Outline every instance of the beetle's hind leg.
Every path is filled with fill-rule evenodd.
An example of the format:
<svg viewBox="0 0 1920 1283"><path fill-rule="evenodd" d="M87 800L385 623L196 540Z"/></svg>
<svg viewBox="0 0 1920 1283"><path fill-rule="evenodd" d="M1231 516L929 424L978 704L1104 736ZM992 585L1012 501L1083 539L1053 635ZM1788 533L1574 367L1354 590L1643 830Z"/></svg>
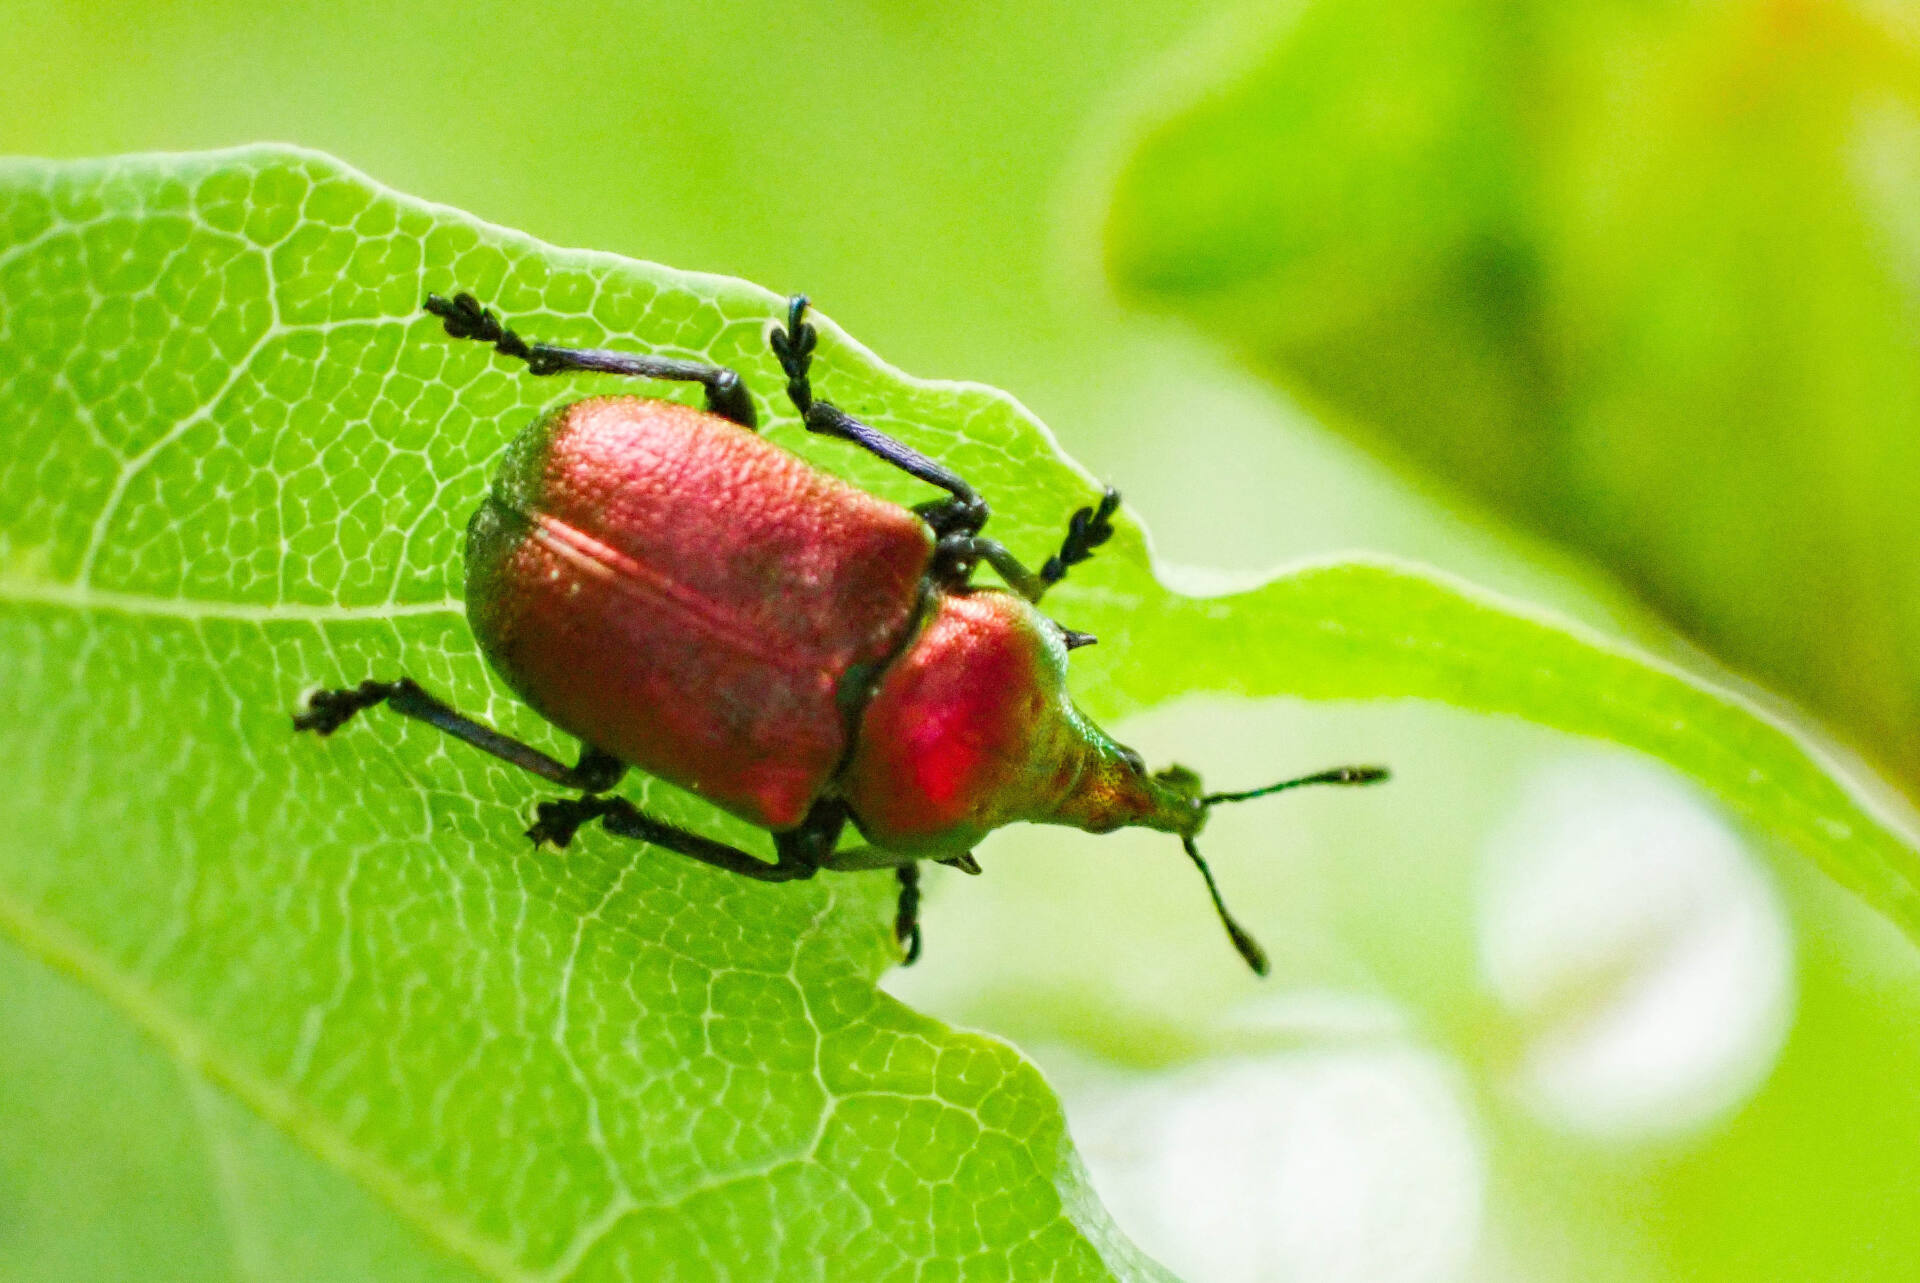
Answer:
<svg viewBox="0 0 1920 1283"><path fill-rule="evenodd" d="M596 372L702 384L708 411L752 429L757 425L752 399L740 375L730 368L693 361L600 349L579 349L527 342L479 303L472 294L461 292L447 298L429 293L424 309L441 318L449 336L490 343L501 354L523 360L533 375L549 375L567 372Z"/></svg>
<svg viewBox="0 0 1920 1283"><path fill-rule="evenodd" d="M293 729L327 736L361 712L384 703L397 713L426 723L504 761L565 787L593 794L612 788L627 770L624 763L595 747L584 746L578 763L570 768L552 757L461 714L407 677L388 682L369 680L352 687L316 690L307 696L302 710L293 717Z"/></svg>

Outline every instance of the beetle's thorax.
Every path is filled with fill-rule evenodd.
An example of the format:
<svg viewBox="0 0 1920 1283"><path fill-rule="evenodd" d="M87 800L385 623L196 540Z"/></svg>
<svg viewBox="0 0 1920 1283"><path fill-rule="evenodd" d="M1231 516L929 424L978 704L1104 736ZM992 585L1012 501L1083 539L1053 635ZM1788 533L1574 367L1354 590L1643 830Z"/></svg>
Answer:
<svg viewBox="0 0 1920 1283"><path fill-rule="evenodd" d="M841 788L858 823L875 846L933 857L962 854L996 827L1019 821L1066 824L1098 832L1133 824L1186 833L1196 831L1203 813L1195 797L1146 774L1137 755L1114 742L1073 705L1065 686L1067 653L1058 629L1026 601L1004 591L980 590L938 596L916 638L882 675L865 710Z"/></svg>

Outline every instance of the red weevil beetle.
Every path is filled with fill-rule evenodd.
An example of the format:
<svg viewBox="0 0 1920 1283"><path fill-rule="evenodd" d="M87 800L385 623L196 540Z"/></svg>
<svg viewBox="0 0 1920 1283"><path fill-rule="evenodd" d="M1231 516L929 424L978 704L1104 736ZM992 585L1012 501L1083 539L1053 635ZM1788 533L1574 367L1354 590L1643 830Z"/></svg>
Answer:
<svg viewBox="0 0 1920 1283"><path fill-rule="evenodd" d="M894 869L900 886L895 930L909 964L920 954L918 860L980 872L971 850L993 829L1017 821L1067 824L1098 833L1139 825L1179 835L1241 957L1265 975L1265 953L1228 913L1195 842L1212 806L1310 784L1367 784L1386 778L1383 767L1343 767L1238 793L1203 793L1197 775L1178 765L1156 773L1077 710L1064 689L1068 652L1095 639L1056 624L1036 608L1043 595L1111 536L1117 491L1072 514L1063 544L1036 574L982 531L989 505L956 473L814 396L809 375L817 334L798 295L769 338L806 429L853 443L948 495L907 510L822 473L756 434L754 404L736 371L684 360L526 342L467 293L425 300L451 337L486 342L540 376L579 370L700 383L707 410L636 396L598 397L564 404L527 428L509 447L490 493L467 526L466 597L469 621L494 670L539 714L583 743L573 768L460 714L406 677L311 693L293 725L325 735L380 702L581 796L539 803L528 837L564 848L586 822L764 882L809 878L820 870ZM631 765L689 790L772 834L775 862L649 817L610 790ZM996 569L1008 589L972 585L980 561ZM869 844L838 848L849 821Z"/></svg>

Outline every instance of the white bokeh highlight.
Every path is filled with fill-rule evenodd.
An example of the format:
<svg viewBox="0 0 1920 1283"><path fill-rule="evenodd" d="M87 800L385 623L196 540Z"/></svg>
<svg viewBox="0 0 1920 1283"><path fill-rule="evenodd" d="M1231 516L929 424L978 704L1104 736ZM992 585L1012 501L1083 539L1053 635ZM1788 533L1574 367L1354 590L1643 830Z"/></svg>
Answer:
<svg viewBox="0 0 1920 1283"><path fill-rule="evenodd" d="M1480 1234L1486 1180L1479 1140L1459 1076L1448 1060L1395 1032L1346 1045L1322 1041L1221 1055L1157 1075L1081 1067L1056 1074L1074 1137L1101 1199L1134 1241L1189 1283L1450 1283L1468 1278Z"/></svg>
<svg viewBox="0 0 1920 1283"><path fill-rule="evenodd" d="M1698 1130L1737 1108L1765 1081L1785 1040L1793 1002L1792 940L1786 914L1743 840L1718 812L1672 774L1635 759L1598 754L1546 764L1524 784L1517 806L1487 842L1479 907L1479 948L1485 983L1521 1033L1507 1082L1528 1112L1551 1126L1595 1140L1626 1142L1673 1138Z"/></svg>

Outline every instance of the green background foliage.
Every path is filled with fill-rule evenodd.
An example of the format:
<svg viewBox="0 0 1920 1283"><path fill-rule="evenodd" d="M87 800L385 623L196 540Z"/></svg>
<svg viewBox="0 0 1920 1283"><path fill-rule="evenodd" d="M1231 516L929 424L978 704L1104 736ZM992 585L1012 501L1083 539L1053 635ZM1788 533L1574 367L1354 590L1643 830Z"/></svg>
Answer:
<svg viewBox="0 0 1920 1283"><path fill-rule="evenodd" d="M1051 1261L1138 1273L1058 1139L1056 1107L1008 1049L913 1015L870 987L887 960L885 891L852 878L756 890L589 839L561 863L512 839L535 792L416 729L382 728L289 750L281 718L300 685L398 664L537 743L562 745L488 681L450 599L458 529L499 445L551 392L451 350L412 311L426 252L346 186L312 208L282 336L246 297L249 252L201 258L164 226L133 242L44 239L8 269L142 297L157 265L227 278L78 321L8 307L35 365L8 364L5 460L0 745L18 789L0 848L9 942L0 949L0 1273L21 1277L443 1278L552 1272L573 1244L636 1252L650 1230L687 1237L648 1259L694 1277L816 1276L801 1226L871 1253L834 1258L861 1273L916 1260L993 1275L1024 1225L1045 1225ZM1920 1236L1919 986L1910 946L1803 863L1808 854L1899 917L1912 855L1798 732L1753 709L1585 568L1421 499L1183 334L1111 310L1084 277L1109 173L1151 120L1184 119L1196 84L1229 81L1261 50L1238 19L1141 78L1213 16L1201 5L720 4L668 11L615 3L420 11L365 4L151 8L31 0L0 53L0 151L73 156L287 137L328 148L387 180L542 236L807 291L899 366L1013 388L1153 529L1163 559L1246 571L1354 547L1418 558L1589 621L1575 636L1376 560L1295 576L1250 599L1181 603L1148 580L1133 531L1062 600L1104 643L1076 656L1076 691L1103 716L1190 694L1423 695L1618 739L1682 764L1748 818L1793 934L1792 1028L1753 1083L1681 1132L1593 1139L1543 1122L1513 1088L1515 1061L1557 1027L1487 997L1482 851L1538 762L1576 752L1560 736L1424 706L1187 699L1119 727L1155 761L1177 756L1226 787L1348 759L1392 762L1393 788L1220 815L1207 842L1231 900L1276 956L1268 1000L1356 994L1399 1013L1387 1042L1441 1063L1478 1159L1476 1247L1440 1279L1903 1278ZM996 837L982 879L933 878L927 960L885 983L925 1011L1015 1037L1050 1070L1082 1135L1085 1061L1151 1086L1258 1045L1327 1071L1358 1099L1371 1079L1349 1023L1233 1026L1261 991L1214 935L1199 888L1164 841L1031 830ZM742 285L549 252L481 230L459 245L555 335L724 350L773 388L755 329L770 296ZM1427 187L1346 198L1340 144L1311 152L1325 217L1350 234L1313 323L1358 317L1551 151L1441 141L1388 148ZM1091 488L999 397L903 380L832 336L836 395L949 457L988 485L1000 534L1033 558ZM1472 54L1501 33L1474 9L1382 10L1381 30L1409 30L1398 101L1454 119L1501 119ZM1018 1145L980 1148L919 1056L939 1046L983 1067ZM848 1128L796 1065L828 1026L874 1052L842 1058L833 1091L901 1073L910 1085ZM1402 1149L1404 1186L1367 1238L1396 1261L1420 1255L1425 1167ZM1359 23L1279 106L1378 79L1379 51ZM772 1205L804 1119L822 1123L844 1184ZM1659 934L1610 954L1567 1010L1605 1012L1664 947ZM1561 46L1573 65L1615 66L1642 36L1593 25ZM1225 148L1242 196L1262 212L1265 151ZM640 1209L607 1227L580 1213L618 1178ZM900 498L912 490L839 450L801 449ZM1387 432L1287 372L1331 426ZM752 840L664 789L633 786L649 804ZM1746 490L1726 511L1747 520L1799 495ZM1727 199L1764 230L1767 202L1730 177ZM139 207L200 186L99 192ZM1275 308L1255 289L1223 335ZM93 539L108 509L142 538ZM888 1130L936 1112L958 1130ZM578 1102L608 1101L597 1143ZM984 1212L956 1190L1010 1192Z"/></svg>
<svg viewBox="0 0 1920 1283"><path fill-rule="evenodd" d="M1711 6L1329 0L1239 27L1235 50L1143 118L1108 221L1107 260L1131 297L1197 318L1342 426L1518 521L1602 559L1707 649L1826 716L1865 755L1920 786L1920 251L1920 51L1910 14L1878 5L1741 3Z"/></svg>

